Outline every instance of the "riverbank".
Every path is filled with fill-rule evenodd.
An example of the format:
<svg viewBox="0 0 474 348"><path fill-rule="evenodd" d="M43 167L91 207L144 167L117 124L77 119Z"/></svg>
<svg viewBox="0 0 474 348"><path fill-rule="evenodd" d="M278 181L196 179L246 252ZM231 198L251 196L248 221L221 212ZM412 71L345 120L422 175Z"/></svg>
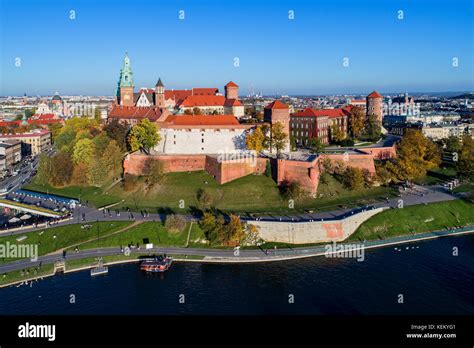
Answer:
<svg viewBox="0 0 474 348"><path fill-rule="evenodd" d="M337 251L329 252L325 246L320 246L311 248L300 248L270 251L264 256L258 256L258 251L240 250L239 255L235 255L233 250L220 251L228 254L222 256L206 255L205 250L181 248L190 253L180 254L166 253L173 257L176 262L189 262L231 264L259 263L268 262L288 261L306 258L322 256L339 252ZM443 237L458 236L474 233L474 225L446 231L436 231L408 236L401 236L379 241L367 241L358 245L363 245L363 249L372 249L398 245L434 239ZM136 262L140 261L139 256L148 255L148 253L139 252L127 257L119 254L104 256L105 265L109 266ZM55 274L44 274L24 279L20 279L4 284L0 284L0 288L7 287L27 281L29 282L38 279L54 275ZM94 268L95 264L80 266L70 269L66 269L65 273L77 272ZM150 253L158 253L164 249L155 248ZM114 257L119 259L113 261L107 262L107 257ZM350 245L354 247L354 244L346 243L339 243L340 246ZM244 256L252 252L256 255L254 256ZM75 259L74 261L81 261L84 259ZM19 272L18 270L9 273Z"/></svg>

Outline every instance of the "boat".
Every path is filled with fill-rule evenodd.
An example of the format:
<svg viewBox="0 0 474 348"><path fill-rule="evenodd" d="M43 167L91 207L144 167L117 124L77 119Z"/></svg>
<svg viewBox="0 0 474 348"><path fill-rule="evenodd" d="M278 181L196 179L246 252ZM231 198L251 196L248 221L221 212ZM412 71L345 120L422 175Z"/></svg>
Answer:
<svg viewBox="0 0 474 348"><path fill-rule="evenodd" d="M167 271L171 266L173 261L171 257L163 257L159 256L161 257L156 257L155 259L143 261L140 265L140 269L143 271L153 273L161 273Z"/></svg>
<svg viewBox="0 0 474 348"><path fill-rule="evenodd" d="M103 260L100 256L100 258L98 258L97 266L91 269L90 274L92 276L94 276L108 273L108 267L103 264Z"/></svg>

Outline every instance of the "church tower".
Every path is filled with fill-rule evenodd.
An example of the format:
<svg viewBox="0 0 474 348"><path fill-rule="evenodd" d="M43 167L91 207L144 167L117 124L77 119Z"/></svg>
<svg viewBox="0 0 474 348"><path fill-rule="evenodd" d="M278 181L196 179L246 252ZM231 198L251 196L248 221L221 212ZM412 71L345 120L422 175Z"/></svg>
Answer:
<svg viewBox="0 0 474 348"><path fill-rule="evenodd" d="M161 78L159 78L159 79L155 86L155 105L160 108L164 108L165 106L165 88L162 82Z"/></svg>
<svg viewBox="0 0 474 348"><path fill-rule="evenodd" d="M119 87L120 89L120 105L127 106L134 106L134 91L133 76L133 72L130 64L130 60L127 53L124 58L123 65L121 71Z"/></svg>

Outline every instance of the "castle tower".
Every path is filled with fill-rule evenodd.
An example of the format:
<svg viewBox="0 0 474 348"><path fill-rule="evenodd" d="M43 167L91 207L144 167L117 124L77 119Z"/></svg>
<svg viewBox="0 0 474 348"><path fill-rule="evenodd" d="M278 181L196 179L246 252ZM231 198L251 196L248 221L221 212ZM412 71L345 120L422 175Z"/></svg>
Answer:
<svg viewBox="0 0 474 348"><path fill-rule="evenodd" d="M225 97L228 99L238 99L238 85L231 81L229 83L225 85Z"/></svg>
<svg viewBox="0 0 474 348"><path fill-rule="evenodd" d="M120 76L120 82L119 86L120 90L120 105L127 106L134 106L134 92L133 73L128 55L127 53L124 58L123 65Z"/></svg>
<svg viewBox="0 0 474 348"><path fill-rule="evenodd" d="M155 105L160 108L164 108L165 106L165 88L163 83L162 82L161 78L159 78L159 79L155 86Z"/></svg>
<svg viewBox="0 0 474 348"><path fill-rule="evenodd" d="M367 99L367 101L366 106L367 104L366 116L373 114L377 116L377 120L381 123L382 122L383 114L383 96L379 93L376 91L374 91L368 95L366 99Z"/></svg>
<svg viewBox="0 0 474 348"><path fill-rule="evenodd" d="M290 123L290 117L289 106L283 103L278 100L271 103L264 108L264 121L273 124L277 122L281 123L283 126L283 131L287 134L288 138L286 147L282 152L289 152L290 148L290 143L289 139L290 131L289 127ZM271 150L272 153L275 150L271 149Z"/></svg>

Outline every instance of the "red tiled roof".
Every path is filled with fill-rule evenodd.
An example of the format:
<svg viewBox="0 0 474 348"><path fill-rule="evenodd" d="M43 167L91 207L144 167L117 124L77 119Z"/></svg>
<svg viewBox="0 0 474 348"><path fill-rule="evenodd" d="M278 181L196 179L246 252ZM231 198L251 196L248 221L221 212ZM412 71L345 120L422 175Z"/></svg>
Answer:
<svg viewBox="0 0 474 348"><path fill-rule="evenodd" d="M332 118L337 117L346 116L349 111L350 110L340 109L317 109L307 108L302 111L297 112L292 114L291 116L300 117L327 117Z"/></svg>
<svg viewBox="0 0 474 348"><path fill-rule="evenodd" d="M226 99L224 105L225 106L231 107L232 106L243 106L243 105L239 100L235 99Z"/></svg>
<svg viewBox="0 0 474 348"><path fill-rule="evenodd" d="M147 107L125 106L121 106L114 104L112 109L109 113L109 118L125 119L140 119L147 118L151 121L156 121L161 115L161 109L154 107Z"/></svg>
<svg viewBox="0 0 474 348"><path fill-rule="evenodd" d="M166 90L165 93L165 98L166 100L171 99L177 102L181 100L183 100L187 97L192 95L192 90Z"/></svg>
<svg viewBox="0 0 474 348"><path fill-rule="evenodd" d="M194 96L196 95L192 95L187 97L186 97L180 106L185 107L189 107L212 106L223 106L226 98L224 96L206 95L202 95Z"/></svg>
<svg viewBox="0 0 474 348"><path fill-rule="evenodd" d="M178 126L197 126L201 125L212 126L218 126L225 125L223 126L236 125L240 125L238 121L235 116L231 115L171 115L166 118L165 123L171 123Z"/></svg>
<svg viewBox="0 0 474 348"><path fill-rule="evenodd" d="M215 95L219 92L218 88L193 88L192 91L192 95L196 96L199 95L211 95L211 96Z"/></svg>
<svg viewBox="0 0 474 348"><path fill-rule="evenodd" d="M144 92L145 93L155 93L155 90L153 89L145 88L141 88L139 91L140 94Z"/></svg>
<svg viewBox="0 0 474 348"><path fill-rule="evenodd" d="M368 95L367 98L383 98L383 97L379 92L375 91L374 91Z"/></svg>
<svg viewBox="0 0 474 348"><path fill-rule="evenodd" d="M6 127L10 126L19 125L21 124L21 121L19 120L13 120L11 121L0 121L0 127Z"/></svg>
<svg viewBox="0 0 474 348"><path fill-rule="evenodd" d="M226 87L237 87L239 86L232 81L231 81L224 86Z"/></svg>
<svg viewBox="0 0 474 348"><path fill-rule="evenodd" d="M353 103L366 103L366 100L362 99L361 101L360 99L358 100L355 99L350 101Z"/></svg>
<svg viewBox="0 0 474 348"><path fill-rule="evenodd" d="M27 120L28 124L42 125L46 125L56 123L61 123L64 121L61 119L36 119L34 120Z"/></svg>
<svg viewBox="0 0 474 348"><path fill-rule="evenodd" d="M287 104L285 104L278 100L276 100L266 106L265 109L287 109L289 108Z"/></svg>

